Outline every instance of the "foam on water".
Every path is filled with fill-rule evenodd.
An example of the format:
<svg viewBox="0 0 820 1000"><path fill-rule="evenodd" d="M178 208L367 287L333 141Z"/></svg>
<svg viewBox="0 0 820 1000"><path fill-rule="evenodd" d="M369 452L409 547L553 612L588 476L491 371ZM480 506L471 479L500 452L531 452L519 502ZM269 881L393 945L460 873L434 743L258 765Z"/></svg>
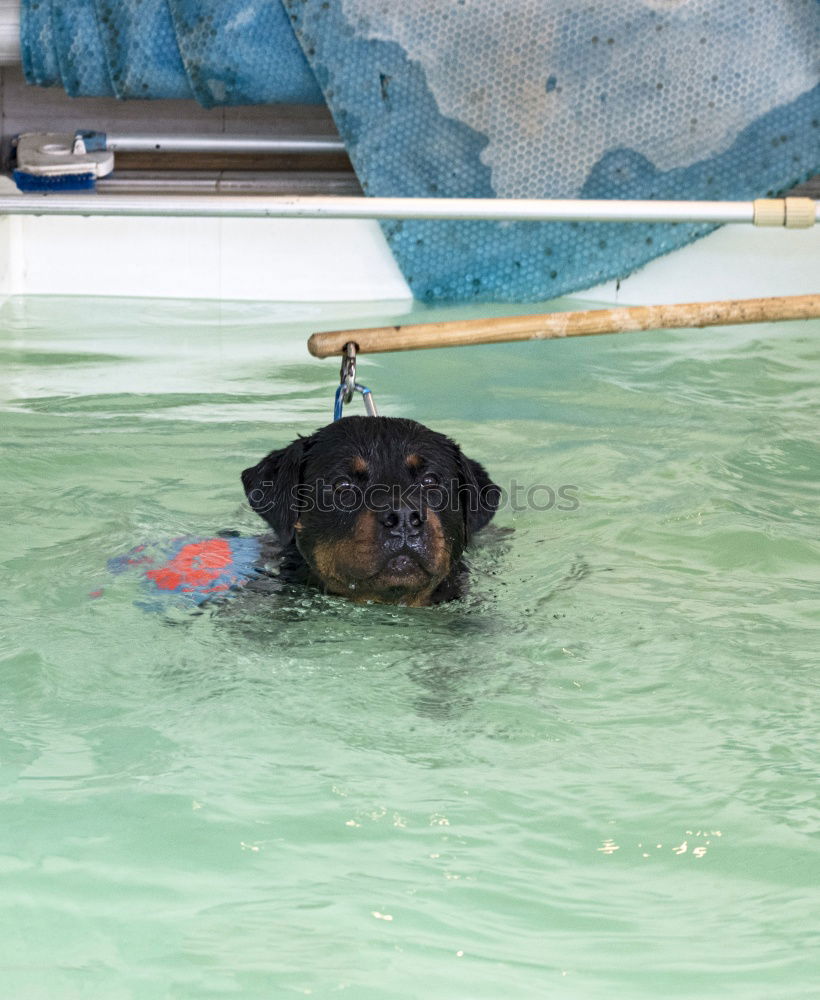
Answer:
<svg viewBox="0 0 820 1000"><path fill-rule="evenodd" d="M386 414L411 416L452 435L505 486L520 485L518 511L508 507L473 555L473 593L461 603L430 609L367 607L296 590L213 615L164 617L139 610L134 582L107 577L106 560L143 540L258 526L244 505L238 472L268 450L329 420L336 364L309 359L302 345L310 330L393 321L368 309L63 300L9 301L0 310L3 615L0 655L0 864L4 884L0 960L9 997L190 997L315 995L481 997L810 997L820 976L817 952L818 812L816 639L818 570L817 323L662 333L363 358L361 374ZM576 486L577 510L527 508L527 488Z"/></svg>

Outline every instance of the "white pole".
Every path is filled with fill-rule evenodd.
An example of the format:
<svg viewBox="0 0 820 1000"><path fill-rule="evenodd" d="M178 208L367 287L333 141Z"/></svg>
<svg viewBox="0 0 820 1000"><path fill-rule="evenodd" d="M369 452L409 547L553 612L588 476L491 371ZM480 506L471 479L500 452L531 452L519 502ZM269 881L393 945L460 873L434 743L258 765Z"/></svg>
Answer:
<svg viewBox="0 0 820 1000"><path fill-rule="evenodd" d="M107 150L115 152L134 152L252 154L310 154L345 153L345 143L338 137L326 136L263 137L224 134L214 135L191 135L118 133L109 131L105 135Z"/></svg>
<svg viewBox="0 0 820 1000"><path fill-rule="evenodd" d="M389 198L345 196L191 196L72 194L26 194L0 197L0 215L263 218L480 220L493 221L690 223L720 224L739 223L808 227L820 217L820 203L804 198L770 199L755 202L655 201L495 199L445 198ZM790 221L789 203L794 203ZM760 206L768 206L769 211L761 212Z"/></svg>

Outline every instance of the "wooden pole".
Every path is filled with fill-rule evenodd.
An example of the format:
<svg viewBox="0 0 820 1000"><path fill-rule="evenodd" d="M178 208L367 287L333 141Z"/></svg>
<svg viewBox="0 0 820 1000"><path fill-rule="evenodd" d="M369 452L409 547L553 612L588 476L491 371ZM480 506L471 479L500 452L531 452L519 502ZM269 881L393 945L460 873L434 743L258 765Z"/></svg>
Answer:
<svg viewBox="0 0 820 1000"><path fill-rule="evenodd" d="M690 328L815 318L820 317L820 293L797 296L631 307L432 323L315 333L307 340L310 354L321 358L341 354L346 343L355 342L360 353L399 351L515 341L547 339L660 329Z"/></svg>

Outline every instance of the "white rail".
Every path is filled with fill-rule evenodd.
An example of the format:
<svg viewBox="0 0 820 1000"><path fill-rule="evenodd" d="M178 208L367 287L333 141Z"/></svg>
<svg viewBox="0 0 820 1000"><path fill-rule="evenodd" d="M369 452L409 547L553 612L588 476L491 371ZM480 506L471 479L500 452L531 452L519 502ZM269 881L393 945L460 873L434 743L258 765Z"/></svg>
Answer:
<svg viewBox="0 0 820 1000"><path fill-rule="evenodd" d="M171 217L354 219L531 221L574 222L701 223L712 224L741 223L807 229L820 218L820 203L807 198L765 199L754 201L656 201L494 199L436 198L389 198L345 196L186 196L91 194L27 194L0 197L0 215Z"/></svg>

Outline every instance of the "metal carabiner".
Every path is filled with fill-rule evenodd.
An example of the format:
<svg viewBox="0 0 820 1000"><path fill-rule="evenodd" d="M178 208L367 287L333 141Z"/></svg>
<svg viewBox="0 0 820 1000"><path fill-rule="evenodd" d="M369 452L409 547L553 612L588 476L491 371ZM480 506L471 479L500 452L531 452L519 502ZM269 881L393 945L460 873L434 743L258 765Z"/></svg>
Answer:
<svg viewBox="0 0 820 1000"><path fill-rule="evenodd" d="M345 345L340 371L340 383L344 388L344 404L349 404L352 400L356 384L355 380L356 376L356 343L350 342Z"/></svg>
<svg viewBox="0 0 820 1000"><path fill-rule="evenodd" d="M340 382L336 390L334 400L334 421L341 419L343 414L343 407L351 402L355 391L361 393L367 416L378 416L378 414L371 390L355 381L356 371L356 344L350 341L345 346L340 372Z"/></svg>

